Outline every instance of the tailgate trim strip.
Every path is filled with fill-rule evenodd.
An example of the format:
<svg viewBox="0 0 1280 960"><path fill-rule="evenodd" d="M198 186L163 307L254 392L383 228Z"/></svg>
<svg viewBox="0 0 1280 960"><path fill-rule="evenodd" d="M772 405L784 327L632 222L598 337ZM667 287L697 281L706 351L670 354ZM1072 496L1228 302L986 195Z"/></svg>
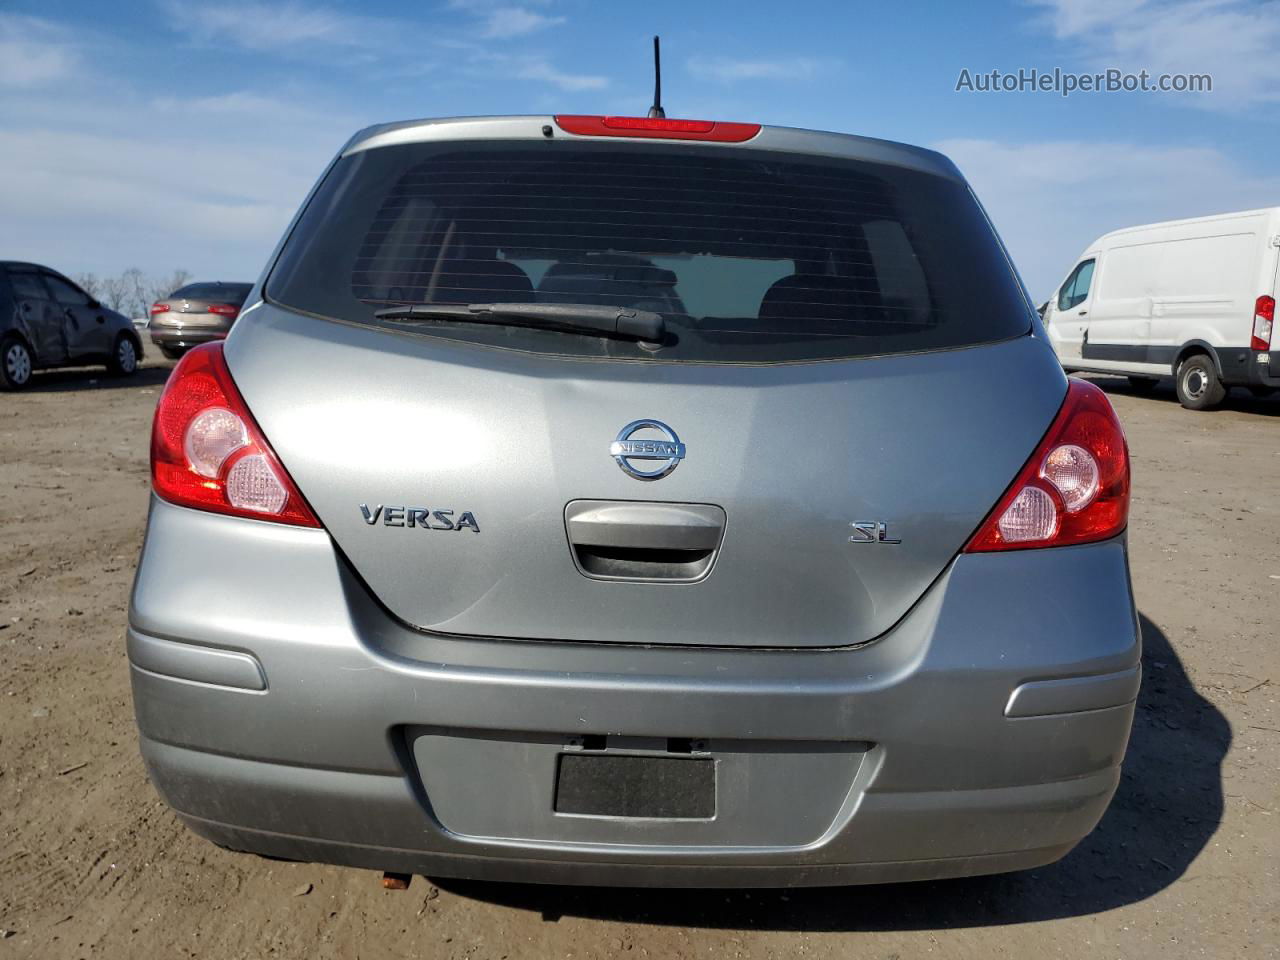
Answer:
<svg viewBox="0 0 1280 960"><path fill-rule="evenodd" d="M152 637L129 629L127 633L127 646L129 659L134 666L158 675L202 683L251 691L265 691L267 687L265 674L259 661L250 654L202 646Z"/></svg>
<svg viewBox="0 0 1280 960"><path fill-rule="evenodd" d="M1019 686L1013 691L1005 708L1004 715L1009 718L1034 717L1090 711L1124 705L1135 700L1140 686L1141 674L1140 666L1136 665L1126 670L1109 674L1028 682Z"/></svg>

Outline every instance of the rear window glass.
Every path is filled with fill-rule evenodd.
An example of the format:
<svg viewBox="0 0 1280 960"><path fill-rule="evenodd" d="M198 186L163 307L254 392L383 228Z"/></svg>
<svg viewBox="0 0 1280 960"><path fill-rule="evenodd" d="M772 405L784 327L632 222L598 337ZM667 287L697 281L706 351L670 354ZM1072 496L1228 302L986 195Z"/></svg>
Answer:
<svg viewBox="0 0 1280 960"><path fill-rule="evenodd" d="M229 303L238 305L244 302L252 288L252 284L240 283L201 282L186 285L170 294L170 298L182 298L192 300L203 300Z"/></svg>
<svg viewBox="0 0 1280 960"><path fill-rule="evenodd" d="M935 175L867 162L767 152L640 144L523 143L398 145L359 152L336 163L289 238L268 283L268 299L307 313L543 353L645 359L759 363L935 350L1006 339L1029 331L1029 311L987 221L963 184ZM568 332L431 320L394 323L373 317L377 309L406 304L491 302L614 305L659 312L665 317L669 339L660 349Z"/></svg>

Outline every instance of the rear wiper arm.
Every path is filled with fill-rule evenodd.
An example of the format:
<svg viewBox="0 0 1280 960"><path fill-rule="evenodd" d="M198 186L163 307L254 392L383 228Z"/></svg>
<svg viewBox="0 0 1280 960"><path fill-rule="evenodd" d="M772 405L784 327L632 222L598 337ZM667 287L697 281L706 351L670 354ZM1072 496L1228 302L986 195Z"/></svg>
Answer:
<svg viewBox="0 0 1280 960"><path fill-rule="evenodd" d="M376 319L385 321L440 320L469 323L522 326L561 330L601 336L615 336L656 343L662 342L665 335L665 323L661 314L631 308L581 304L474 303L470 304L418 304L379 309L374 315Z"/></svg>

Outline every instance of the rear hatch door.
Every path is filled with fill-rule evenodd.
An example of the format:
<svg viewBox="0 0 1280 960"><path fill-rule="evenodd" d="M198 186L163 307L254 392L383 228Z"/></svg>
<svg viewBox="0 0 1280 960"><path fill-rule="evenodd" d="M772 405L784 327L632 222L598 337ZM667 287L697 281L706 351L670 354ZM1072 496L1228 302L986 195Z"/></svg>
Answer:
<svg viewBox="0 0 1280 960"><path fill-rule="evenodd" d="M266 301L238 322L226 346L230 369L264 431L356 574L393 615L421 629L476 636L656 644L824 647L866 642L890 628L941 574L1009 484L1050 423L1065 393L1065 378L1046 344L1029 336L1032 313L983 214L952 166L935 155L846 138L765 131L748 147L545 138L536 123L494 120L486 133L529 127L529 139L441 142L443 125L396 133L392 145L353 149L336 163L297 222L266 285ZM583 303L661 312L669 335L657 349L631 341L525 327L378 319L378 309L429 302ZM814 153L796 152L805 136L816 137Z"/></svg>
<svg viewBox="0 0 1280 960"><path fill-rule="evenodd" d="M1060 403L1062 376L1046 346L1032 338L961 351L828 363L753 367L575 362L336 325L314 338L315 320L265 308L238 329L228 350L233 375L280 457L352 566L390 611L410 624L435 631L485 636L696 645L839 646L870 640L893 625L940 574L995 503L1044 432ZM566 508L581 501L716 505L724 510L723 539L708 575L693 582L593 579L583 573L566 525ZM641 482L621 470L609 448L624 426L642 417L660 420L677 433L686 455L665 478ZM428 528L407 525L413 509L430 510ZM851 524L885 524L870 540Z"/></svg>

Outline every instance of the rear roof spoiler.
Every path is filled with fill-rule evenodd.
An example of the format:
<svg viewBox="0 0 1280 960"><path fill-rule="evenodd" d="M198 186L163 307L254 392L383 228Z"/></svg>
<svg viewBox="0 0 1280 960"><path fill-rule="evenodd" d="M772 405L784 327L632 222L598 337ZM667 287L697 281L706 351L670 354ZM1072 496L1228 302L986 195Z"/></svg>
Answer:
<svg viewBox="0 0 1280 960"><path fill-rule="evenodd" d="M863 160L908 168L962 181L962 176L950 159L933 150L875 138L795 128L750 124L730 124L717 121L678 121L733 130L737 136L746 127L755 132L746 140L696 137L697 145L712 149L756 149ZM579 139L590 141L619 135L598 133L606 119L631 123L647 118L589 118L598 122L596 133L579 133L559 122L586 119L576 116L529 115L522 116L464 117L414 120L369 127L359 132L340 150L340 156L348 156L366 150L401 144L457 141ZM686 136L646 137L657 142L687 143L696 138ZM552 129L551 138L544 131L544 126Z"/></svg>

